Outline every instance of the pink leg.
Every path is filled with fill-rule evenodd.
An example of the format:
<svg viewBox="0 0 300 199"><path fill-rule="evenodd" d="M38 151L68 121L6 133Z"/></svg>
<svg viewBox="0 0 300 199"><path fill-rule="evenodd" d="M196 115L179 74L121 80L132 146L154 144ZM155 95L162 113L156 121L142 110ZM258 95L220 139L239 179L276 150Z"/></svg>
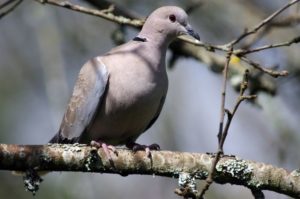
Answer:
<svg viewBox="0 0 300 199"><path fill-rule="evenodd" d="M100 141L96 141L92 140L90 144L90 145L95 147L98 148L102 148L106 156L109 160L111 162L113 161L111 155L109 151L111 151L117 155L117 152L114 146L110 145L108 145L105 143Z"/></svg>

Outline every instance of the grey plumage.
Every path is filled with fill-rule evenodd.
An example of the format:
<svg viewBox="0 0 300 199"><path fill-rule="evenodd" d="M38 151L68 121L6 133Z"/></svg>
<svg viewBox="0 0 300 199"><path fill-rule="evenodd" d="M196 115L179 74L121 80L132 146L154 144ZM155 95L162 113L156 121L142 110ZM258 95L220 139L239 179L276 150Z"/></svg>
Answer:
<svg viewBox="0 0 300 199"><path fill-rule="evenodd" d="M147 19L141 31L135 39L113 49L104 55L96 57L87 62L82 68L77 79L73 92L58 133L50 142L69 143L77 142L84 143L88 143L93 140L103 142L112 145L126 144L135 142L139 135L149 128L156 120L162 108L167 93L168 85L168 81L165 64L166 53L168 45L179 35L190 35L198 39L198 36L187 22L187 14L180 8L172 6L166 6L155 10Z"/></svg>

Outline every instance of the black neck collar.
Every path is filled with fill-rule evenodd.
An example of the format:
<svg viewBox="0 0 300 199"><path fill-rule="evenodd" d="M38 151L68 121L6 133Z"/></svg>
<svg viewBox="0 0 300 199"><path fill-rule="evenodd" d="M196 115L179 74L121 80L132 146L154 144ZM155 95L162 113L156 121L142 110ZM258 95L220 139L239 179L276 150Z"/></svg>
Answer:
<svg viewBox="0 0 300 199"><path fill-rule="evenodd" d="M136 37L133 38L133 41L146 42L147 40L148 39L144 38L136 36Z"/></svg>

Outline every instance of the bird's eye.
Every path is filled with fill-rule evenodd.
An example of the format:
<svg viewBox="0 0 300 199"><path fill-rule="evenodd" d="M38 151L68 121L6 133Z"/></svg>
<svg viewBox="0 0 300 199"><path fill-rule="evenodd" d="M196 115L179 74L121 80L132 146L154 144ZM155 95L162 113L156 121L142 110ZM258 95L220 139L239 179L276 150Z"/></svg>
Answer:
<svg viewBox="0 0 300 199"><path fill-rule="evenodd" d="M176 20L176 16L172 14L173 15L169 15L169 19L173 24Z"/></svg>

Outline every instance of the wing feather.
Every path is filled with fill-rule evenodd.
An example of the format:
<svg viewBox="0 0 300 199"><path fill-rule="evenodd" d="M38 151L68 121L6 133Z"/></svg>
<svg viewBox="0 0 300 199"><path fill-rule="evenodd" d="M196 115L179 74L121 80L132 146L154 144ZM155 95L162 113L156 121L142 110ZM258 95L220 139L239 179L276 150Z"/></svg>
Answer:
<svg viewBox="0 0 300 199"><path fill-rule="evenodd" d="M96 57L87 62L81 69L77 80L70 100L66 111L64 115L63 120L61 124L59 133L63 140L67 138L69 140L73 140L81 136L82 133L86 128L92 120L99 104L100 104L104 94L107 84L109 75L106 67L102 61L101 62L101 57Z"/></svg>

